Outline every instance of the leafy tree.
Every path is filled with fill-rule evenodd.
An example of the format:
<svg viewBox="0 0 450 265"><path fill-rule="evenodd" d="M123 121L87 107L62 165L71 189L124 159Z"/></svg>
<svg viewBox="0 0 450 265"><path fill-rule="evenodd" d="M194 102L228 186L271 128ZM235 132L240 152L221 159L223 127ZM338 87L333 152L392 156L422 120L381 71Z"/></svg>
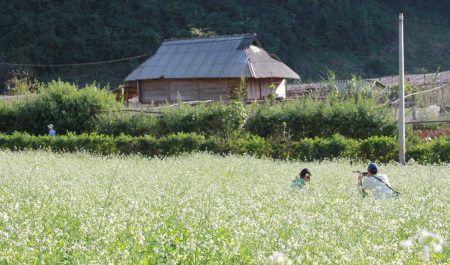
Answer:
<svg viewBox="0 0 450 265"><path fill-rule="evenodd" d="M247 87L246 80L244 76L241 76L240 79L239 85L231 91L231 98L236 100L237 101L244 101L247 97Z"/></svg>

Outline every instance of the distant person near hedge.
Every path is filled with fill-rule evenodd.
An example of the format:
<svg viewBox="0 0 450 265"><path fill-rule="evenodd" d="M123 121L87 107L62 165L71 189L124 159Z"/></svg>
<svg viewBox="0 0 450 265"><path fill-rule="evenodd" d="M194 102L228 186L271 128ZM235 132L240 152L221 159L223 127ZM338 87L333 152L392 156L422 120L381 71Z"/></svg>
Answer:
<svg viewBox="0 0 450 265"><path fill-rule="evenodd" d="M307 182L309 182L312 175L310 170L307 168L305 168L300 171L300 172L293 180L291 184L291 187L295 189L297 189L305 187Z"/></svg>
<svg viewBox="0 0 450 265"><path fill-rule="evenodd" d="M387 175L378 173L378 165L375 163L369 163L368 167L368 171L360 174L358 178L358 184L364 197L369 195L377 199L391 198L399 195L400 194L393 189L388 179Z"/></svg>
<svg viewBox="0 0 450 265"><path fill-rule="evenodd" d="M56 132L54 128L53 124L51 124L47 125L47 126L49 130L49 131L48 135L53 137L56 136Z"/></svg>

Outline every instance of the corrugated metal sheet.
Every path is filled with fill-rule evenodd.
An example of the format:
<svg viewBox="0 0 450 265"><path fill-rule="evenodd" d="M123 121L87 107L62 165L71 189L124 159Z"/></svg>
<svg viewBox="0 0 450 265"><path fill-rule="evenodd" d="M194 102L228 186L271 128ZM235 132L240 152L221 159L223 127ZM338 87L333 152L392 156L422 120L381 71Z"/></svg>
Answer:
<svg viewBox="0 0 450 265"><path fill-rule="evenodd" d="M127 76L125 81L166 78L178 79L195 78L238 78L242 75L246 77L261 78L271 78L271 77L299 79L298 75L283 63L273 58L262 49L250 49L252 44L259 45L255 34L245 34L243 35L221 36L204 38L173 40L165 41L153 56L148 59Z"/></svg>

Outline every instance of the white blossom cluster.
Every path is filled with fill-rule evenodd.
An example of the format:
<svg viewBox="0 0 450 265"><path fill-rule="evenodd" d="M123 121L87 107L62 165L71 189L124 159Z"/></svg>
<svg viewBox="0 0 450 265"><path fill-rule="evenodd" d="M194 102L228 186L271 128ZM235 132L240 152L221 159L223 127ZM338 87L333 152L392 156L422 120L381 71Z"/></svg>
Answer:
<svg viewBox="0 0 450 265"><path fill-rule="evenodd" d="M434 255L440 255L443 251L443 246L445 243L443 239L440 235L425 230L421 230L415 235L401 242L402 247L409 250L418 252L420 258L427 261Z"/></svg>
<svg viewBox="0 0 450 265"><path fill-rule="evenodd" d="M73 154L41 152L22 152L0 151L0 263L13 264L262 264L446 264L450 259L450 250L447 243L450 233L450 178L448 165L435 165L425 166L414 164L403 166L394 163L381 166L381 172L387 174L393 187L402 194L391 201L360 197L353 170L364 170L366 163L352 165L346 160L305 163L293 161L287 162L243 156L220 156L201 153L169 158L119 157L105 157L79 153ZM290 189L290 182L304 166L312 170L311 182L301 192Z"/></svg>

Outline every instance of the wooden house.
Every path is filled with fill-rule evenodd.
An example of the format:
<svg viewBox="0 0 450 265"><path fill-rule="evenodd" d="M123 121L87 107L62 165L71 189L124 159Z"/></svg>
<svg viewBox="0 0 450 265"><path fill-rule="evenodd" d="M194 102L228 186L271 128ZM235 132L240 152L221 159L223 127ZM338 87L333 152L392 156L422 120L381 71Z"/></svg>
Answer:
<svg viewBox="0 0 450 265"><path fill-rule="evenodd" d="M125 78L125 92L127 99L135 95L140 103L176 101L178 97L185 101L229 99L231 93L239 84L241 75L245 77L247 86L247 99L263 99L271 93L271 87L275 86L277 95L282 97L286 96L286 79L299 79L299 75L279 60L279 58L266 52L262 47L255 34L244 34L242 35L218 36L212 37L168 40L164 41L156 53L139 66Z"/></svg>

